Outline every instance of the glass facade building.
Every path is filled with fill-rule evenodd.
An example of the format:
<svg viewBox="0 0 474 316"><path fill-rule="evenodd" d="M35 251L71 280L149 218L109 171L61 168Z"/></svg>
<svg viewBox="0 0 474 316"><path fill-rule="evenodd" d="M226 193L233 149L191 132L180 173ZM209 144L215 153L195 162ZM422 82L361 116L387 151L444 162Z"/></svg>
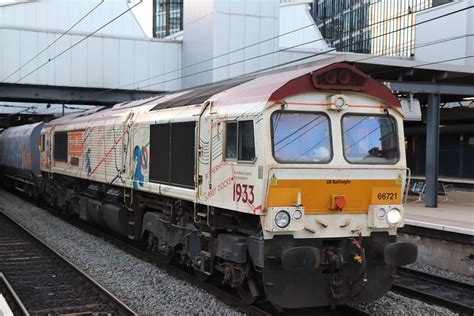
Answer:
<svg viewBox="0 0 474 316"><path fill-rule="evenodd" d="M335 47L338 51L342 51L380 55L412 56L414 52L415 38L415 13L451 1L441 0L313 0L313 17L323 36L327 41L329 45Z"/></svg>
<svg viewBox="0 0 474 316"><path fill-rule="evenodd" d="M164 38L170 35L172 35L182 30L183 28L183 0L153 0L153 33L154 37L159 38Z"/></svg>

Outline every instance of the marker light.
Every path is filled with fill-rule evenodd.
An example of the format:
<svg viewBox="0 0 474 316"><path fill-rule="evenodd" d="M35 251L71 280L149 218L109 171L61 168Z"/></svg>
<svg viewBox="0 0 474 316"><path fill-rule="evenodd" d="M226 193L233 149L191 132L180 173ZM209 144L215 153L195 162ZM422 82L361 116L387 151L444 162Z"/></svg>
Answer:
<svg viewBox="0 0 474 316"><path fill-rule="evenodd" d="M341 108L345 105L345 101L342 97L338 97L334 102L335 106L340 109Z"/></svg>
<svg viewBox="0 0 474 316"><path fill-rule="evenodd" d="M399 210L395 208L392 208L387 214L387 221L390 225L394 226L400 223L401 219L401 214Z"/></svg>
<svg viewBox="0 0 474 316"><path fill-rule="evenodd" d="M275 224L280 228L284 228L288 226L290 222L290 216L288 212L281 210L283 211L279 211L275 216Z"/></svg>
<svg viewBox="0 0 474 316"><path fill-rule="evenodd" d="M378 210L377 208L376 215L379 220L381 220L385 217L387 212L386 212L385 208L379 208Z"/></svg>
<svg viewBox="0 0 474 316"><path fill-rule="evenodd" d="M295 210L293 214L293 218L296 220L300 220L302 218L303 214L301 210L297 209L298 210Z"/></svg>

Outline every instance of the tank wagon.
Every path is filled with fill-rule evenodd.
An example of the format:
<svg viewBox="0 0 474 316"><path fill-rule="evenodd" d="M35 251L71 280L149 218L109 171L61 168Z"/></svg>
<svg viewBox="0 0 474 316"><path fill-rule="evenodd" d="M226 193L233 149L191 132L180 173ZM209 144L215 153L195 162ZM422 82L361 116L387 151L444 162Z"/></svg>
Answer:
<svg viewBox="0 0 474 316"><path fill-rule="evenodd" d="M38 186L38 179L41 175L40 170L40 160L38 148L40 138L40 134L44 124L42 122L9 128L0 133L0 171L3 176L3 181L4 185L11 187L24 192L31 196L35 196L39 193Z"/></svg>
<svg viewBox="0 0 474 316"><path fill-rule="evenodd" d="M317 68L301 69L223 84L217 84L143 100L118 104L111 108L100 108L54 120L42 127L39 150L43 198L63 211L108 228L133 240L142 240L159 261L166 263L176 260L193 268L202 279L219 272L225 283L237 289L242 298L249 302L264 298L282 309L355 303L375 300L390 289L396 266L416 261L417 251L415 245L395 242L397 228L403 226L404 210L403 199L407 181L402 115L398 99L384 86L352 66L345 64L331 64Z"/></svg>

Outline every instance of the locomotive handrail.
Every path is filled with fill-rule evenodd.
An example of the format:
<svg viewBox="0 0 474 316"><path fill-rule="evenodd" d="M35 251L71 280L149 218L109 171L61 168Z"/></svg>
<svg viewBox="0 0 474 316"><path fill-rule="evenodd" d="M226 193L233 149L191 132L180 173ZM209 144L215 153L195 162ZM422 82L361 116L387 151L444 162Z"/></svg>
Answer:
<svg viewBox="0 0 474 316"><path fill-rule="evenodd" d="M411 169L407 167L406 166L407 175L407 179L406 183L404 196L403 200L403 204L406 205L409 192L410 188L411 176Z"/></svg>
<svg viewBox="0 0 474 316"><path fill-rule="evenodd" d="M201 151L200 144L200 136L201 120L202 116L212 101L205 101L202 106L201 110L197 116L195 131L195 154L194 152L195 157L194 161L195 177L195 181L196 195L194 204L193 217L194 222L196 225L199 221L197 218L197 203L199 199L200 192L199 173L199 156ZM209 178L209 183L211 186L211 178ZM212 136L211 138L211 144L212 142ZM212 153L212 151L209 152Z"/></svg>

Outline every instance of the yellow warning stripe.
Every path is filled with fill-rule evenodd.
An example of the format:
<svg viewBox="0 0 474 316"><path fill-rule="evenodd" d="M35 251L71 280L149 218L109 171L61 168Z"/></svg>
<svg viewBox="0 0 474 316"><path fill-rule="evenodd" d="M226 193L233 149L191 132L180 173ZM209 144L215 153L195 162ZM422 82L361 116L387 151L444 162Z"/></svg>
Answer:
<svg viewBox="0 0 474 316"><path fill-rule="evenodd" d="M367 213L369 205L374 204L384 205L393 204L401 204L401 183L397 179L389 180L300 180L288 180L278 179L278 181L273 181L274 184L270 183L267 203L267 207L290 206L296 203L298 192L301 192L302 202L306 214L347 213ZM346 207L341 211L332 209L334 197L340 195L344 196L346 203Z"/></svg>

